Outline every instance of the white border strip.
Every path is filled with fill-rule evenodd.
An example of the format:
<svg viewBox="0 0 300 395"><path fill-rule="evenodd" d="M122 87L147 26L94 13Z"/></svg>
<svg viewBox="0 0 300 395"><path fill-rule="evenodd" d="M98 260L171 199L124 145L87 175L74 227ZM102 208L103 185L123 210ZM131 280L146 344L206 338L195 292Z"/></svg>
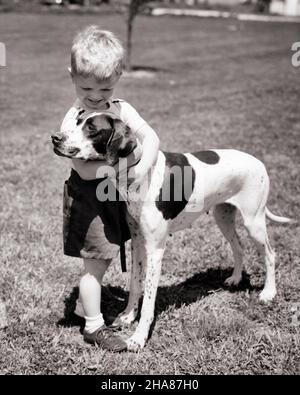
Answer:
<svg viewBox="0 0 300 395"><path fill-rule="evenodd" d="M273 22L288 22L295 23L300 22L300 17L279 16L275 15L269 15L247 14L239 14L235 13L218 11L214 10L203 10L187 9L165 8L154 8L151 13L151 15L156 16L172 15L177 16L192 16L199 17L222 18L234 18L243 21Z"/></svg>
<svg viewBox="0 0 300 395"><path fill-rule="evenodd" d="M188 16L209 17L213 17L217 18L219 17L228 18L231 16L231 12L224 12L212 10L200 10L188 9L158 8L154 8L152 11L152 15L154 16L171 15L182 16L180 15Z"/></svg>
<svg viewBox="0 0 300 395"><path fill-rule="evenodd" d="M5 67L6 65L6 48L4 43L0 42L0 66L1 66Z"/></svg>

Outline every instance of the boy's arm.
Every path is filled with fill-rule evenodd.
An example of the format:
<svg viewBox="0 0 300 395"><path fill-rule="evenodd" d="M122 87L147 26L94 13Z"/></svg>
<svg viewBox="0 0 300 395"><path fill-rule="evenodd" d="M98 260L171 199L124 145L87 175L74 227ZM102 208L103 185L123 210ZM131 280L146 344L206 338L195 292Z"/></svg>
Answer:
<svg viewBox="0 0 300 395"><path fill-rule="evenodd" d="M143 179L149 170L154 164L157 158L159 147L159 140L157 135L153 129L146 123L136 132L137 139L142 143L140 147L139 142L137 147L127 158L122 158L113 166L107 165L106 161L85 161L78 159L72 159L72 161L74 168L83 180L91 180L108 176L114 178L115 178L117 174L125 170L126 172L130 167L128 178L133 179L133 182L139 184ZM132 167L139 159L139 162L133 167Z"/></svg>
<svg viewBox="0 0 300 395"><path fill-rule="evenodd" d="M60 131L64 132L66 131L73 130L76 126L76 124L78 112L79 111L77 107L76 106L76 101L70 109L69 109L64 118L61 124Z"/></svg>
<svg viewBox="0 0 300 395"><path fill-rule="evenodd" d="M94 180L98 178L102 178L106 175L113 176L113 171L114 171L112 167L107 165L108 164L104 161L87 161L79 159L74 159L73 157L72 161L73 167L79 175L83 180Z"/></svg>
<svg viewBox="0 0 300 395"><path fill-rule="evenodd" d="M117 174L128 170L129 167L134 165L141 157L141 146L138 142L138 144L134 151L129 155L125 158L121 158L114 166L109 166L106 161L86 161L79 159L72 159L73 166L81 178L85 180L92 180L108 176L114 178L118 175Z"/></svg>
<svg viewBox="0 0 300 395"><path fill-rule="evenodd" d="M137 137L141 143L142 147L142 155L140 160L138 164L130 169L129 172L128 177L134 179L133 182L138 185L143 179L149 170L155 163L157 159L159 148L160 141L155 131L145 122L136 132Z"/></svg>
<svg viewBox="0 0 300 395"><path fill-rule="evenodd" d="M120 113L120 117L124 122L132 131L135 135L141 144L142 148L142 153L141 158L138 164L130 168L129 172L128 177L133 179L134 184L139 184L143 179L149 170L154 164L157 159L159 147L159 139L156 133L150 126L129 103L122 101L120 103L121 109Z"/></svg>
<svg viewBox="0 0 300 395"><path fill-rule="evenodd" d="M91 180L108 176L113 178L117 175L131 168L129 175L129 177L133 178L135 183L140 183L151 167L155 162L157 158L159 144L159 140L153 129L141 118L133 107L127 104L127 113L132 124L133 119L136 121L131 125L138 140L138 144L134 151L125 158L121 158L114 166L108 166L106 161L86 161L78 159L72 159L73 168L77 171L81 178L85 180ZM79 110L74 106L69 111L63 122L62 128L71 129L74 125L74 121ZM140 162L136 165L135 165L138 161Z"/></svg>

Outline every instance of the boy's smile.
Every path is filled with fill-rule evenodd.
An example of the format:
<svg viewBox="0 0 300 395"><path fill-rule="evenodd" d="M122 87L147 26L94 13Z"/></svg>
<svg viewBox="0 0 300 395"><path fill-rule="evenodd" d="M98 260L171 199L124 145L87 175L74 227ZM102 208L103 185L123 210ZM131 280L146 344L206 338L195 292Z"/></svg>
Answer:
<svg viewBox="0 0 300 395"><path fill-rule="evenodd" d="M82 75L71 74L72 80L75 86L76 94L79 100L88 108L92 110L101 110L103 107L112 96L114 91L115 86L119 80L120 75L114 75L111 77L102 81L98 81L95 77L91 76L87 77L80 76Z"/></svg>

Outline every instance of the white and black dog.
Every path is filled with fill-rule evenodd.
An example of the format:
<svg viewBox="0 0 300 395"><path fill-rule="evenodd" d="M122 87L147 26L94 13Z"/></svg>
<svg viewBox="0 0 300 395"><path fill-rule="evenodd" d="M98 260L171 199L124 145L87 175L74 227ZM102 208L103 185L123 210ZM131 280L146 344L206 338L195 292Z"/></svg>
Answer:
<svg viewBox="0 0 300 395"><path fill-rule="evenodd" d="M275 254L269 243L266 227L266 217L280 223L287 223L290 219L272 214L266 206L269 190L269 178L263 163L248 154L234 150L220 149L181 154L177 153L159 152L157 161L139 188L143 190L142 198L138 198L136 189L132 190L126 183L118 187L121 194L126 196L128 212L128 221L132 238L132 257L130 291L127 307L117 318L117 323L130 324L135 320L141 295L143 291L143 272L145 272L144 293L140 320L136 329L132 336L126 340L128 350L136 351L144 347L154 315L155 300L161 271L161 263L164 252L167 235L188 226L204 212L213 209L215 219L221 231L232 247L234 258L234 269L232 275L225 281L229 285L237 285L242 277L242 247L235 229L235 216L238 208L241 214L244 224L266 266L266 277L264 287L259 297L261 301L267 302L272 300L276 294L275 275ZM110 164L116 163L120 157L124 157L136 147L136 140L129 128L113 116L102 113L93 113L82 122L78 122L76 129L64 134L60 132L52 136L55 154L86 160L105 160Z"/></svg>

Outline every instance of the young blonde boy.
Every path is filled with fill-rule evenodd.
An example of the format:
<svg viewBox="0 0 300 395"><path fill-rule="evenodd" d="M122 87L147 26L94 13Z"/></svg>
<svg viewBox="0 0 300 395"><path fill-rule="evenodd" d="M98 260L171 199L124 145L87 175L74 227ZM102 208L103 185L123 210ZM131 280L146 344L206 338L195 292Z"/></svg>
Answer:
<svg viewBox="0 0 300 395"><path fill-rule="evenodd" d="M126 202L118 201L111 201L99 202L96 195L96 190L101 180L97 178L100 166L108 165L103 161L95 161L87 162L72 158L72 168L69 180L65 182L64 197L64 251L66 255L83 258L85 271L79 284L80 295L75 312L84 316L86 322L83 334L85 341L96 344L106 349L121 350L127 346L121 338L114 336L111 329L105 325L100 309L101 285L104 274L112 259L116 257L119 252L120 244L130 238L129 230L125 220L126 210ZM101 112L113 114L122 120L135 134L140 144L126 159L129 169L129 177L139 184L156 160L159 146L159 140L155 132L130 104L125 101L113 97L114 90L122 74L124 51L120 42L112 32L102 30L97 26L89 26L78 34L74 39L71 54L71 60L70 75L76 91L77 99L66 115L61 126L61 131L71 131L90 114L96 112Z"/></svg>

